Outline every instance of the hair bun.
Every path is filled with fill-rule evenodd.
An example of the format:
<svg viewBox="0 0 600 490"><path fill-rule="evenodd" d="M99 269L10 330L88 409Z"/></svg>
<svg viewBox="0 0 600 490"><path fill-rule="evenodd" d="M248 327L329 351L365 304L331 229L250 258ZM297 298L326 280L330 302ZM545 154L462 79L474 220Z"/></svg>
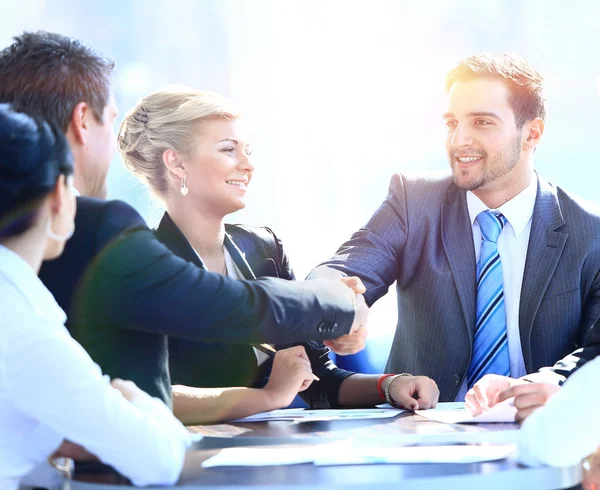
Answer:
<svg viewBox="0 0 600 490"><path fill-rule="evenodd" d="M73 173L72 157L66 139L62 133L43 120L14 110L9 104L0 104L0 216L12 209L24 204L28 201L51 191L59 175Z"/></svg>

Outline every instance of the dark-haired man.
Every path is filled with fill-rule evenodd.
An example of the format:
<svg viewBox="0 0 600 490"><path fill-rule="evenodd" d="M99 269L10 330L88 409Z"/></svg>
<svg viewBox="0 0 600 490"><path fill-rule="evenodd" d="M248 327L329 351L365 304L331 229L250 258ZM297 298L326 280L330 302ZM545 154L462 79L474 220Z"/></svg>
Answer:
<svg viewBox="0 0 600 490"><path fill-rule="evenodd" d="M158 241L135 210L123 202L80 197L77 204L76 229L61 258L42 267L40 276L69 317L67 325L74 337L81 342L107 375L131 380L148 393L170 403L171 390L168 366L166 335L204 341L289 343L310 340L337 339L330 342L333 349L346 354L364 347L367 308L361 294L359 281L325 281L315 285L277 280L237 281L207 272L177 257ZM115 149L114 123L118 113L109 87L113 63L75 40L57 34L38 32L20 35L12 45L0 52L0 102L12 102L16 108L41 115L65 130L75 161L75 186L83 196L105 197L106 174ZM87 273L95 280L84 279Z"/></svg>
<svg viewBox="0 0 600 490"><path fill-rule="evenodd" d="M534 171L534 153L544 131L545 105L542 77L519 56L504 54L486 54L465 59L447 77L448 106L443 118L447 129L446 146L452 175L439 178L392 176L388 197L367 224L344 243L333 258L314 269L309 278L360 276L367 289L365 297L369 306L386 293L390 285L397 281L398 324L386 372L417 372L432 378L439 384L441 401L463 400L469 389L477 385L466 400L476 411L494 403L500 391L526 375L529 381L544 381L558 385L571 372L599 352L598 332L591 327L600 316L600 209L547 182ZM541 404L554 390L537 384L529 389L537 394L523 403ZM570 351L586 347L565 358Z"/></svg>

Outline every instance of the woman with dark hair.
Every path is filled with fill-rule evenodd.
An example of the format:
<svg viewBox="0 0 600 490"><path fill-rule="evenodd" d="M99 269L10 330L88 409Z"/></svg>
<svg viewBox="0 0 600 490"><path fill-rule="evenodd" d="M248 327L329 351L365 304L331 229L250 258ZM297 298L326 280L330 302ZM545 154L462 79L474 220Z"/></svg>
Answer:
<svg viewBox="0 0 600 490"><path fill-rule="evenodd" d="M42 261L57 258L74 229L75 201L72 185L73 161L64 135L43 121L15 111L4 103L0 108L0 290L2 321L0 328L0 489L16 489L23 477L57 450L64 441L72 441L128 477L136 484L171 484L178 478L189 441L189 435L164 404L141 391L131 382L115 380L111 384L79 344L72 339L64 326L65 314L37 276Z"/></svg>

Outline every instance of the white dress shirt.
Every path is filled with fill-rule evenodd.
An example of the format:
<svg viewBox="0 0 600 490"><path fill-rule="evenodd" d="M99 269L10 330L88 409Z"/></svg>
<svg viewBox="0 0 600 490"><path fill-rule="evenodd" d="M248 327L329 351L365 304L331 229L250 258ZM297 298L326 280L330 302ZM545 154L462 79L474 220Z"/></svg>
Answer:
<svg viewBox="0 0 600 490"><path fill-rule="evenodd" d="M542 407L534 411L524 422L519 433L518 456L520 461L528 465L544 464L559 467L571 466L577 464L584 458L596 451L600 444L600 423L598 423L598 413L600 405L600 358L596 358L583 366L569 377L560 392L555 395Z"/></svg>
<svg viewBox="0 0 600 490"><path fill-rule="evenodd" d="M114 388L85 351L69 334L64 324L66 316L27 262L6 247L0 246L0 306L2 322L0 329L0 489L16 489L21 478L46 459L66 439L79 444L128 477L137 485L172 484L177 480L182 467L186 449L190 443L190 436L162 402L143 393L129 402Z"/></svg>
<svg viewBox="0 0 600 490"><path fill-rule="evenodd" d="M508 346L511 378L519 378L526 374L520 338L519 325L519 312L522 282L531 228L532 217L537 193L537 176L533 175L531 184L519 194L495 210L503 214L507 221L499 236L497 244L502 266L504 296L507 330ZM466 195L468 211L472 229L476 260L479 260L482 238L479 224L476 218L480 213L489 209L476 195L469 190ZM455 401L463 401L468 390L466 376Z"/></svg>

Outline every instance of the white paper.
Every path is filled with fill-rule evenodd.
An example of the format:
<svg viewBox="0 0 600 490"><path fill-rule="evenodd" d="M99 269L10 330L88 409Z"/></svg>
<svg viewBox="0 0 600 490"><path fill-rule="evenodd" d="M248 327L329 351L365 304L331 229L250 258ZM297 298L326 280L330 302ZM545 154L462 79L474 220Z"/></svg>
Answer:
<svg viewBox="0 0 600 490"><path fill-rule="evenodd" d="M415 412L419 415L435 421L452 424L463 423L500 423L515 422L515 417L517 410L514 406L514 400L510 399L498 404L497 404L490 409L475 417L466 409L464 403L440 404L435 409L425 410L418 410Z"/></svg>
<svg viewBox="0 0 600 490"><path fill-rule="evenodd" d="M288 465L306 463L312 462L314 458L312 451L314 447L287 448L259 447L246 448L242 447L238 448L227 448L222 450L216 455L201 463L203 467L232 466L261 466Z"/></svg>
<svg viewBox="0 0 600 490"><path fill-rule="evenodd" d="M392 408L388 409L382 408L373 408L371 409L325 409L319 410L297 409L283 409L260 413L247 417L233 421L234 422L253 422L276 421L292 421L296 422L315 421L346 420L381 419L394 417L405 410Z"/></svg>
<svg viewBox="0 0 600 490"><path fill-rule="evenodd" d="M346 439L338 441L317 445L304 445L297 447L276 446L262 447L242 447L226 448L222 450L216 455L208 459L202 463L202 467L233 466L272 466L289 465L307 463L312 463L315 458L323 456L330 452L345 451L352 443L352 439Z"/></svg>
<svg viewBox="0 0 600 490"><path fill-rule="evenodd" d="M319 466L327 465L425 463L447 463L460 464L499 460L508 457L516 450L516 445L460 445L370 448L358 449L350 447L351 441L345 440L315 446L279 447L226 448L216 455L202 463L202 467L235 466L274 466L313 463Z"/></svg>
<svg viewBox="0 0 600 490"><path fill-rule="evenodd" d="M459 445L403 447L381 448L373 448L360 450L355 449L333 452L314 458L314 464L319 466L332 465L379 464L389 463L393 464L408 463L450 463L459 464L501 460L512 454L517 449L515 444L507 445Z"/></svg>

